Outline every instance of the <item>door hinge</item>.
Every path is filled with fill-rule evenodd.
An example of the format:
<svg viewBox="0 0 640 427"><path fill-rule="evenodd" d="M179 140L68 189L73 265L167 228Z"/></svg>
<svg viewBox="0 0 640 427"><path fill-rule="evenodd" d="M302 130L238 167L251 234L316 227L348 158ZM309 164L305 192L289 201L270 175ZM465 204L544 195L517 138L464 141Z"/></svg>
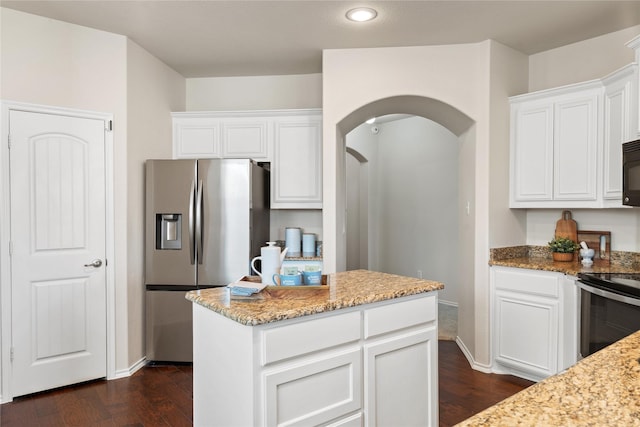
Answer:
<svg viewBox="0 0 640 427"><path fill-rule="evenodd" d="M8 138L8 148L11 149L11 136L9 133Z"/></svg>
<svg viewBox="0 0 640 427"><path fill-rule="evenodd" d="M13 362L14 360L14 347L11 347L10 350L10 361Z"/></svg>
<svg viewBox="0 0 640 427"><path fill-rule="evenodd" d="M12 256L13 252L13 245L12 241L9 241L8 250L9 256Z"/></svg>
<svg viewBox="0 0 640 427"><path fill-rule="evenodd" d="M109 132L111 132L113 129L113 122L114 121L110 120L106 123L106 127L105 130Z"/></svg>

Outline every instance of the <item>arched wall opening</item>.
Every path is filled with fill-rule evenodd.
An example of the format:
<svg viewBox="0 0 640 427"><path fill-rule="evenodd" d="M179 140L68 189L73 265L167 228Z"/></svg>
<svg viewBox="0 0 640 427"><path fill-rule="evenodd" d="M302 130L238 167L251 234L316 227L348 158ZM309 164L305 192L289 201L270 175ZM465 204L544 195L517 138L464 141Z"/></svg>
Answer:
<svg viewBox="0 0 640 427"><path fill-rule="evenodd" d="M335 220L335 248L333 258L334 271L346 271L346 199L346 135L369 118L392 114L405 114L422 117L438 123L450 131L458 138L460 150L459 169L458 212L466 212L458 217L458 234L460 285L458 304L460 315L465 314L460 319L458 326L458 335L474 336L476 312L475 270L476 222L475 214L476 176L476 122L458 109L448 104L433 98L413 95L402 95L379 99L357 108L336 122L335 131L335 190L336 200L335 211L331 209L323 210L323 222ZM428 279L428 271L423 277ZM325 241L330 237L324 234Z"/></svg>
<svg viewBox="0 0 640 427"><path fill-rule="evenodd" d="M405 95L380 99L358 108L339 121L336 126L337 155L337 166L336 175L337 181L338 205L336 211L340 215L336 218L337 230L341 230L336 237L336 271L342 271L346 269L346 237L344 233L345 228L346 194L345 176L346 172L344 156L346 149L345 138L347 134L371 117L377 117L390 114L405 114L423 117L438 123L450 131L459 138L463 149L474 148L469 136L474 134L474 121L462 112L454 107L436 99L412 95ZM466 177L458 177L462 187L458 194L465 197L464 205L473 194L473 175L468 173ZM464 243L471 246L473 242L473 228L460 237L470 239Z"/></svg>
<svg viewBox="0 0 640 427"><path fill-rule="evenodd" d="M445 283L447 287L438 294L440 302L457 307L460 284L458 270L459 236L459 139L450 131L438 123L420 116L394 114L377 117L375 124L363 123L346 135L346 270L352 270L360 268L405 276L430 279Z"/></svg>

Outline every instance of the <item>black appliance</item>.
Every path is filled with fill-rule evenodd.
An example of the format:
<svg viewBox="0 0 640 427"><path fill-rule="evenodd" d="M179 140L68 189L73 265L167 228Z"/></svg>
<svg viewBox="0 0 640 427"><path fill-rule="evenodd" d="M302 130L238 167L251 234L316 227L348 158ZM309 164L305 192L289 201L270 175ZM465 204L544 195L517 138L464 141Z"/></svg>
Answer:
<svg viewBox="0 0 640 427"><path fill-rule="evenodd" d="M577 285L580 289L580 316L579 320L580 330L579 334L580 354L585 357L635 332L640 330L640 274L612 273L579 273Z"/></svg>
<svg viewBox="0 0 640 427"><path fill-rule="evenodd" d="M623 170L623 195L622 199L623 205L634 206L640 206L640 140L627 142L622 144Z"/></svg>

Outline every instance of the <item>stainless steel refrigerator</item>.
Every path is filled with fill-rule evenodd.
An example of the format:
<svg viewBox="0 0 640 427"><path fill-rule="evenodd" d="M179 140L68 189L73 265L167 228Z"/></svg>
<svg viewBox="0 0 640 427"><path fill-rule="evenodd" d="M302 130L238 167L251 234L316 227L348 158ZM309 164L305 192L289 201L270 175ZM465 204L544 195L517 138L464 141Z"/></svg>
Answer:
<svg viewBox="0 0 640 427"><path fill-rule="evenodd" d="M269 239L269 171L248 159L199 159L195 160L146 160L146 255L145 272L146 294L146 348L148 361L177 362L192 362L192 324L191 303L184 299L186 291L226 285L250 273L250 260L260 254L260 249Z"/></svg>

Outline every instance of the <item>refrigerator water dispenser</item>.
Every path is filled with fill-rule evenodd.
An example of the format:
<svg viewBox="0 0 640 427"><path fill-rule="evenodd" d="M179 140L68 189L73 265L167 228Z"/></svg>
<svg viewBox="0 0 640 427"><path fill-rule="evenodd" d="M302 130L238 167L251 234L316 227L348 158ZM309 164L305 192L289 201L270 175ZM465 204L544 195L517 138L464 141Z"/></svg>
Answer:
<svg viewBox="0 0 640 427"><path fill-rule="evenodd" d="M178 250L182 249L182 240L181 236L182 222L182 214L156 214L156 249L161 250Z"/></svg>

